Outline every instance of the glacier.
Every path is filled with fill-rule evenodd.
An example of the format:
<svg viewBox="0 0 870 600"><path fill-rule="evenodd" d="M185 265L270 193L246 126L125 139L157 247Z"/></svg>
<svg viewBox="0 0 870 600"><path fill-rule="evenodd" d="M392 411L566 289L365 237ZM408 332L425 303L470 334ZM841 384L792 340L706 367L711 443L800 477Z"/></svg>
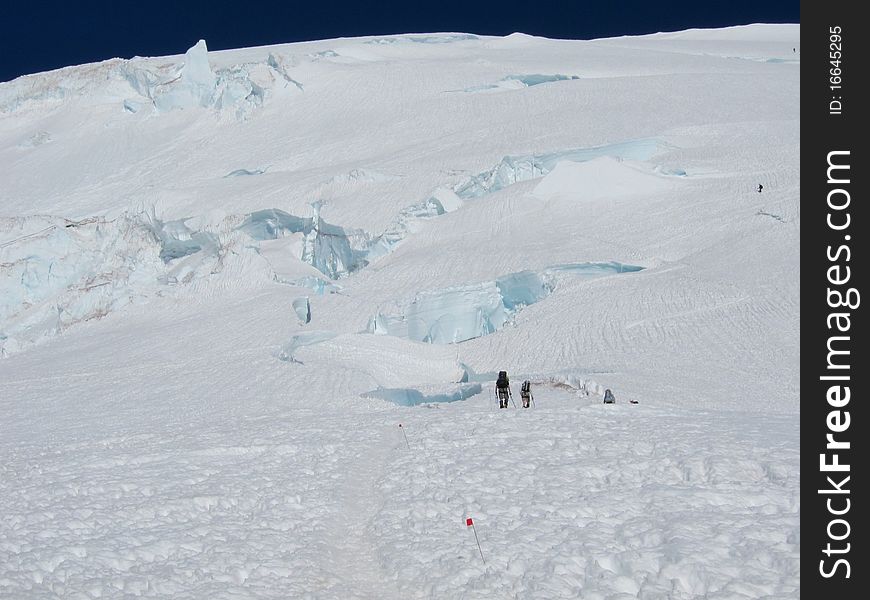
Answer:
<svg viewBox="0 0 870 600"><path fill-rule="evenodd" d="M516 34L500 37L447 32L349 38L216 51L194 39L175 56L118 58L0 82L0 465L0 597L430 599L796 598L800 596L800 53L799 25L759 25L574 42ZM515 397L524 378L532 381L533 407L498 409L493 379L507 370ZM465 519L473 518L484 561ZM602 404L605 389L615 393L617 404Z"/></svg>

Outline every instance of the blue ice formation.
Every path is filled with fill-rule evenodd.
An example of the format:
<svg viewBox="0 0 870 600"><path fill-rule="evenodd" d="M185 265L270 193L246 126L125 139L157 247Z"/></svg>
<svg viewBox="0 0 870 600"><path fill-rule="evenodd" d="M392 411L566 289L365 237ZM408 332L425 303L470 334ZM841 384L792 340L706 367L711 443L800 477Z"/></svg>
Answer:
<svg viewBox="0 0 870 600"><path fill-rule="evenodd" d="M214 70L209 63L207 46L204 40L200 40L185 53L183 64L180 68L168 73L137 60L125 61L117 70L116 75L126 81L139 98L126 98L123 104L125 110L130 113L138 113L145 104L140 99L146 99L158 113L179 109L202 107L221 109L234 109L237 117L244 118L255 108L263 105L268 94L278 88L291 86L303 90L302 84L290 77L281 59L271 53L265 63L250 63Z"/></svg>
<svg viewBox="0 0 870 600"><path fill-rule="evenodd" d="M252 212L238 228L254 239L260 241L274 239L295 233L303 233L304 239L301 260L311 265L332 279L337 279L353 272L368 264L367 254L371 239L366 233L356 230L347 230L341 227L327 223L320 218L320 203L313 203L314 217L298 217L277 209L270 209Z"/></svg>
<svg viewBox="0 0 870 600"><path fill-rule="evenodd" d="M455 210L461 205L461 201L452 191L440 188L423 202L402 209L399 214L390 224L381 235L375 239L368 253L369 262L392 251L396 246L415 230L419 222L439 216Z"/></svg>
<svg viewBox="0 0 870 600"><path fill-rule="evenodd" d="M409 42L425 44L444 44L472 40L479 40L478 36L471 34L443 34L439 35L392 36L388 37L376 38L369 40L363 43L375 45L391 45L403 42Z"/></svg>
<svg viewBox="0 0 870 600"><path fill-rule="evenodd" d="M537 85L559 81L574 80L581 79L575 75L566 75L556 74L552 75L536 74L526 74L524 75L509 75L502 79L505 81L519 81L529 88Z"/></svg>
<svg viewBox="0 0 870 600"><path fill-rule="evenodd" d="M217 79L209 64L205 40L200 40L187 51L184 58L184 64L180 71L178 78L178 85L173 86L164 93L151 97L158 110L163 112L176 108L186 108L194 106L207 106L213 103L217 83Z"/></svg>
<svg viewBox="0 0 870 600"><path fill-rule="evenodd" d="M146 295L165 268L158 255L158 245L152 230L137 217L123 214L115 219L92 218L77 222L60 218L39 216L0 220L0 356L5 356L45 337L56 334L76 323L100 317L138 300Z"/></svg>
<svg viewBox="0 0 870 600"><path fill-rule="evenodd" d="M660 145L657 140L648 138L589 148L583 148L536 155L516 156L506 156L493 168L471 177L454 188L455 193L462 199L476 198L502 189L516 183L543 177L555 168L556 164L563 161L584 162L604 156L614 157L619 159L643 161L647 160L655 154Z"/></svg>
<svg viewBox="0 0 870 600"><path fill-rule="evenodd" d="M544 74L520 74L516 75L508 75L499 80L498 82L473 86L459 90L451 90L468 93L483 92L494 90L498 90L505 91L537 86L542 84L563 81L577 80L581 77L574 75L570 75L554 74L550 75Z"/></svg>
<svg viewBox="0 0 870 600"><path fill-rule="evenodd" d="M144 225L152 234L160 246L159 256L165 263L203 251L210 255L218 255L220 248L219 238L211 232L191 230L186 224L187 218L164 222L151 215L145 214L144 219Z"/></svg>
<svg viewBox="0 0 870 600"><path fill-rule="evenodd" d="M554 291L559 276L565 275L589 278L640 271L642 267L615 262L600 263L583 263L554 265L540 272L524 271L509 274L490 281L418 293L412 301L400 306L396 314L386 314L380 311L370 318L367 330L371 333L396 336L433 344L445 344L456 343L491 334L501 329L524 307L541 301Z"/></svg>
<svg viewBox="0 0 870 600"><path fill-rule="evenodd" d="M277 354L277 358L282 361L302 364L295 356L295 352L300 348L321 343L334 338L339 334L329 331L312 331L305 333L294 335L289 341L282 345Z"/></svg>
<svg viewBox="0 0 870 600"><path fill-rule="evenodd" d="M577 263L561 264L550 266L545 270L549 273L564 273L583 276L589 278L604 276L614 274L637 272L643 270L643 267L611 261L612 262Z"/></svg>
<svg viewBox="0 0 870 600"><path fill-rule="evenodd" d="M224 178L236 177L241 176L250 176L259 175L265 173L265 169L256 169L250 170L241 168L234 170L224 175Z"/></svg>
<svg viewBox="0 0 870 600"><path fill-rule="evenodd" d="M302 297L294 300L292 304L295 313L300 324L306 324L311 322L311 306L308 297Z"/></svg>
<svg viewBox="0 0 870 600"><path fill-rule="evenodd" d="M480 383L458 384L448 391L425 394L421 391L413 388L381 388L362 394L363 397L381 399L402 406L415 406L427 403L440 403L461 401L481 393L482 387Z"/></svg>
<svg viewBox="0 0 870 600"><path fill-rule="evenodd" d="M397 315L386 315L379 312L370 320L369 331L373 333L391 335L428 343L445 344L460 342L490 334L501 329L520 308L538 302L552 292L554 284L548 276L528 271L523 271L504 276L491 281L420 293Z"/></svg>

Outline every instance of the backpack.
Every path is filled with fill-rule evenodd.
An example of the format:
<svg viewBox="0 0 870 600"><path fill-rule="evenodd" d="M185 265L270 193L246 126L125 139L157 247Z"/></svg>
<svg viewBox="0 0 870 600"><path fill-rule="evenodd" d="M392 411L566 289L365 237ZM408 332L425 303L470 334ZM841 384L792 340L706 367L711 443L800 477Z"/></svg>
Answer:
<svg viewBox="0 0 870 600"><path fill-rule="evenodd" d="M604 403L615 403L615 398L612 393L610 389L606 389L604 397Z"/></svg>
<svg viewBox="0 0 870 600"><path fill-rule="evenodd" d="M498 377L496 384L497 388L505 388L509 387L509 382L508 377L506 371L500 371Z"/></svg>
<svg viewBox="0 0 870 600"><path fill-rule="evenodd" d="M530 391L530 382L531 381L527 380L522 383L521 391L524 393L529 393Z"/></svg>

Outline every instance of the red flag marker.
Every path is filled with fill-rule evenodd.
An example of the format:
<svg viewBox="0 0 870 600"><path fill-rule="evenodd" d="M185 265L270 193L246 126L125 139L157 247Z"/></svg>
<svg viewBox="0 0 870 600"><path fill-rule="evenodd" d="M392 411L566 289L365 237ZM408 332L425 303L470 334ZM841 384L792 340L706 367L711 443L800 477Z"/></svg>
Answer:
<svg viewBox="0 0 870 600"><path fill-rule="evenodd" d="M474 526L473 519L470 517L466 517L466 526L472 528L475 538L482 560L485 565L486 563L485 558L484 558L480 544L479 539L476 533L476 529Z"/></svg>

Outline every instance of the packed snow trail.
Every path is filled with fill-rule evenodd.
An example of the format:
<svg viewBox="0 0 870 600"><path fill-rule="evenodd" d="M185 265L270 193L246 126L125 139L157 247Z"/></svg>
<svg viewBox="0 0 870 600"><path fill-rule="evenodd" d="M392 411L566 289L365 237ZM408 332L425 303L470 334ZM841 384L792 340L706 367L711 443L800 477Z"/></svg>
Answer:
<svg viewBox="0 0 870 600"><path fill-rule="evenodd" d="M100 436L85 442L56 442L48 446L27 445L5 446L0 489L0 509L5 517L0 528L0 596L35 598L97 594L112 597L235 598L239 597L284 598L288 597L351 598L389 597L390 582L378 565L376 548L366 533L380 504L376 484L393 444L384 441L385 424L378 426L375 418L349 436L346 421L318 411L286 409L270 414L196 425L177 423L152 433Z"/></svg>
<svg viewBox="0 0 870 600"><path fill-rule="evenodd" d="M31 598L69 597L216 598L567 598L793 598L799 588L799 436L791 418L752 419L701 411L668 410L628 404L602 405L599 399L539 386L535 390L537 408L498 410L482 395L465 402L405 408L372 401L354 410L288 409L277 401L269 413L164 426L158 431L43 444L5 444L0 506L5 518L0 525L0 595ZM473 516L488 565L483 565L464 517ZM410 450L404 445L398 422L407 430Z"/></svg>
<svg viewBox="0 0 870 600"><path fill-rule="evenodd" d="M387 502L377 518L386 563L398 574L406 598L655 598L690 599L795 598L799 593L799 438L792 419L738 419L735 423L714 412L652 409L624 402L610 406L555 390L537 388L537 408L496 410L483 397L405 415L415 451L397 455L383 484ZM483 565L472 535L465 527L464 517L473 516L486 559ZM713 432L712 423L731 423Z"/></svg>
<svg viewBox="0 0 870 600"><path fill-rule="evenodd" d="M379 425L375 423L364 431L361 442L348 449L344 465L344 480L338 483L335 492L337 506L334 520L330 522L327 536L334 549L331 562L340 566L343 580L339 587L327 591L328 597L395 600L403 598L395 588L395 575L385 570L380 558L382 551L377 545L372 531L378 527L375 519L384 503L379 482L385 474L388 458L395 453L398 445L388 424ZM347 428L346 418L336 419L335 427L340 430Z"/></svg>

